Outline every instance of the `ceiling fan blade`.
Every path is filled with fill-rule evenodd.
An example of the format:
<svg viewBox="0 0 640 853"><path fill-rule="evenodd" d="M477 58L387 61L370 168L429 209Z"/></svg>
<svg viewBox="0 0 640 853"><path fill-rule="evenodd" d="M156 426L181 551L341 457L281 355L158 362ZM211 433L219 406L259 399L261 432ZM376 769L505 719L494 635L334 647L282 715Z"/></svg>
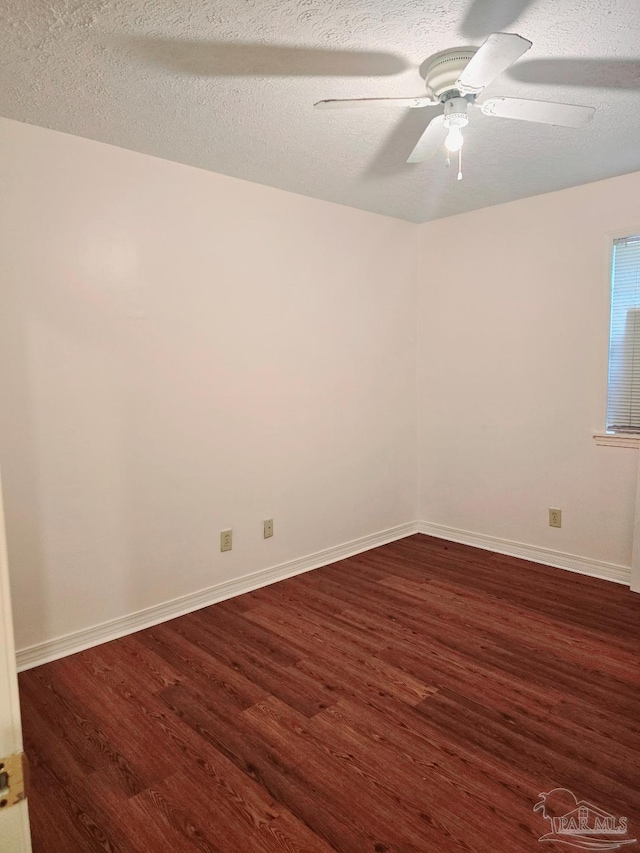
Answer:
<svg viewBox="0 0 640 853"><path fill-rule="evenodd" d="M500 33L492 33L470 60L457 81L456 86L463 95L470 94L478 94L491 83L531 47L532 42L516 34Z"/></svg>
<svg viewBox="0 0 640 853"><path fill-rule="evenodd" d="M389 132L376 148L374 155L367 165L365 175L375 179L406 175L407 171L407 158L415 147L416 141L424 131L430 114L421 109L408 109L394 113L394 120Z"/></svg>
<svg viewBox="0 0 640 853"><path fill-rule="evenodd" d="M369 98L347 99L334 99L322 100L314 104L314 107L318 109L342 109L383 106L415 108L420 108L430 106L435 106L440 103L432 99L428 96L420 96L411 98Z"/></svg>
<svg viewBox="0 0 640 853"><path fill-rule="evenodd" d="M511 98L492 98L479 105L484 115L569 127L580 127L585 125L592 117L595 111L593 107Z"/></svg>
<svg viewBox="0 0 640 853"><path fill-rule="evenodd" d="M379 51L338 50L271 44L146 36L129 36L119 42L127 50L132 50L145 62L180 73L205 77L228 76L347 76L388 76L401 73L410 67L406 59L396 54Z"/></svg>
<svg viewBox="0 0 640 853"><path fill-rule="evenodd" d="M501 31L510 27L535 0L493 0L489 3L484 0L471 0L470 4L460 27L461 34L468 38L474 39L484 37L488 32Z"/></svg>
<svg viewBox="0 0 640 853"><path fill-rule="evenodd" d="M433 156L444 141L447 131L444 125L444 115L439 115L431 120L406 162L411 163L418 163L426 161Z"/></svg>

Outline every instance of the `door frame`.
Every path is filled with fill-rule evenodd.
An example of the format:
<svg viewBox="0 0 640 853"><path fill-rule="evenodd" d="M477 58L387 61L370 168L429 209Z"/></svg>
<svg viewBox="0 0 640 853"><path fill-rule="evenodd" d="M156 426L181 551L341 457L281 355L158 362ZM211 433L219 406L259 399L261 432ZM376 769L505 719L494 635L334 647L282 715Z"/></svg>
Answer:
<svg viewBox="0 0 640 853"><path fill-rule="evenodd" d="M22 733L11 603L2 490L0 476L0 758L23 752ZM5 853L31 853L31 844L27 800L0 810L0 849Z"/></svg>

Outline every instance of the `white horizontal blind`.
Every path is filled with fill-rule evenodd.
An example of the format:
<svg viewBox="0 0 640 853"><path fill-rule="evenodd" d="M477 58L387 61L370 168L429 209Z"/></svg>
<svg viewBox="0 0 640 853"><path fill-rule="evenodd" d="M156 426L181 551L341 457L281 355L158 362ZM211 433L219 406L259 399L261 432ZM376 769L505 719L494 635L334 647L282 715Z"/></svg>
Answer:
<svg viewBox="0 0 640 853"><path fill-rule="evenodd" d="M607 429L622 432L640 432L640 235L614 240L611 279L611 310L607 420Z"/></svg>

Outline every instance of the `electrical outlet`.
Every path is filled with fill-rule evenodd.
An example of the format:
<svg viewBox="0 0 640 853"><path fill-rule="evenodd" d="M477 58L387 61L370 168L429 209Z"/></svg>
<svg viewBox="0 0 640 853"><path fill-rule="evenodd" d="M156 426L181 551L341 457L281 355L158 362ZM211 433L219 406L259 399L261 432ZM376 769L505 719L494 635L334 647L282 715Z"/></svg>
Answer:
<svg viewBox="0 0 640 853"><path fill-rule="evenodd" d="M553 508L549 507L549 526L557 528L562 528L562 510L558 508Z"/></svg>
<svg viewBox="0 0 640 853"><path fill-rule="evenodd" d="M273 536L273 519L269 519L264 521L264 539L269 538Z"/></svg>
<svg viewBox="0 0 640 853"><path fill-rule="evenodd" d="M224 552L232 550L232 531L230 528L229 530L221 531L220 536L220 551Z"/></svg>

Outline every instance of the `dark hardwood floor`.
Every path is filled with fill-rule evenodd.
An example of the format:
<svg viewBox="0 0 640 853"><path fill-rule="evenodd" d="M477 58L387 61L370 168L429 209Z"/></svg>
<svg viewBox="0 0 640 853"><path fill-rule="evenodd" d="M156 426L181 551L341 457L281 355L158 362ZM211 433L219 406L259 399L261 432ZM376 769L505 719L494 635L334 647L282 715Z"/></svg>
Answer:
<svg viewBox="0 0 640 853"><path fill-rule="evenodd" d="M640 838L640 597L622 586L417 535L21 674L20 681L26 749L31 762L30 808L35 853L205 851L209 853L443 852L512 853L549 849L537 841L551 826L533 808L541 793L561 786L615 815L629 818L629 837Z"/></svg>

